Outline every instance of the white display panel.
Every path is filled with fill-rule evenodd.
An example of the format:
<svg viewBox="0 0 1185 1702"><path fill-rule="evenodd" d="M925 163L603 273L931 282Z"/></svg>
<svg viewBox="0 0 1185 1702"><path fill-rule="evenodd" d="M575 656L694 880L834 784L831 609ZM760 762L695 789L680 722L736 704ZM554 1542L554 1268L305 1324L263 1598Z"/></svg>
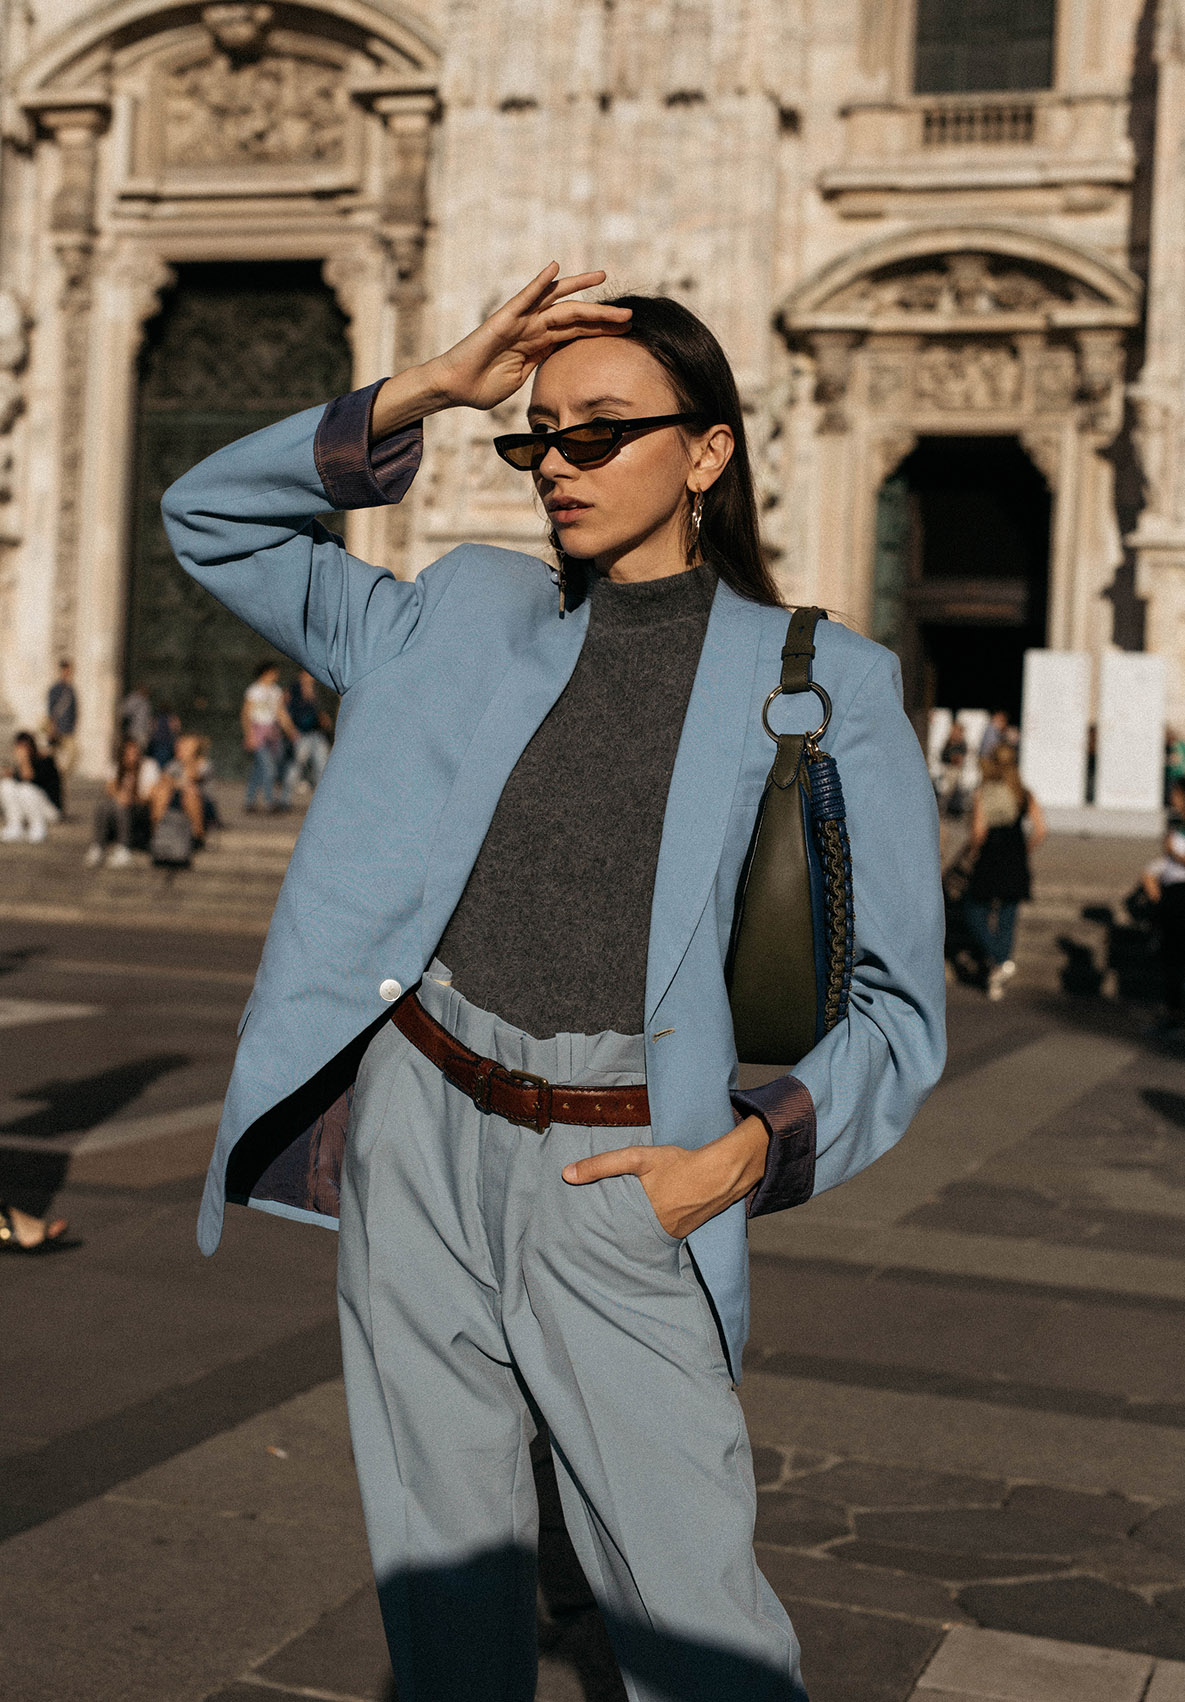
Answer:
<svg viewBox="0 0 1185 1702"><path fill-rule="evenodd" d="M1162 802L1167 674L1165 657L1153 654L1114 651L1105 653L1101 659L1098 728L1098 751L1095 802L1101 809L1154 811Z"/></svg>
<svg viewBox="0 0 1185 1702"><path fill-rule="evenodd" d="M1090 710L1091 657L1086 653L1035 649L1025 653L1020 762L1022 777L1040 804L1048 808L1079 808L1084 804L1087 741Z"/></svg>

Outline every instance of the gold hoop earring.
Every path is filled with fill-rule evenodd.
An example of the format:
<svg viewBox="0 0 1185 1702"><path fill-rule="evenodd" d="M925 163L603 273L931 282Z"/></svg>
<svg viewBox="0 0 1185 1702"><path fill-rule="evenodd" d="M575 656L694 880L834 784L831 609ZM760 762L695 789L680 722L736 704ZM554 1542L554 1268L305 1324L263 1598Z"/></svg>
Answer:
<svg viewBox="0 0 1185 1702"><path fill-rule="evenodd" d="M694 493L691 505L689 537L687 551L687 560L689 565L694 565L698 550L703 508L703 492L698 490Z"/></svg>

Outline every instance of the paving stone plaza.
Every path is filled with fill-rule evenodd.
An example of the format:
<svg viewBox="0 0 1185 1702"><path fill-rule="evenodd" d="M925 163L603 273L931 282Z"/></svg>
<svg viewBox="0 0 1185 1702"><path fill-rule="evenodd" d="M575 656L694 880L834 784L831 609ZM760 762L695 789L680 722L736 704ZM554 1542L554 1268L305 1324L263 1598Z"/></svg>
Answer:
<svg viewBox="0 0 1185 1702"><path fill-rule="evenodd" d="M742 1393L757 1460L759 1561L796 1620L814 1702L1183 1702L1185 1674L1185 1048L1151 1029L1120 905L1148 845L1055 837L1039 856L1036 900L1023 917L1017 983L1001 1004L951 984L949 1072L900 1147L843 1189L752 1225L754 1322ZM83 823L64 826L33 896L22 887L33 849L4 846L0 1018L8 1031L0 1112L0 1174L51 1188L80 1245L51 1259L5 1262L0 1597L6 1603L4 1702L261 1702L262 1697L391 1702L346 1432L333 1303L333 1236L235 1210L221 1252L205 1262L192 1242L195 1211L238 1012L253 975L261 928L294 830L287 822L240 820L228 790L229 829L187 886L139 866L78 881ZM622 1702L607 1643L563 1533L545 1450L535 1449L541 1507L540 1702Z"/></svg>

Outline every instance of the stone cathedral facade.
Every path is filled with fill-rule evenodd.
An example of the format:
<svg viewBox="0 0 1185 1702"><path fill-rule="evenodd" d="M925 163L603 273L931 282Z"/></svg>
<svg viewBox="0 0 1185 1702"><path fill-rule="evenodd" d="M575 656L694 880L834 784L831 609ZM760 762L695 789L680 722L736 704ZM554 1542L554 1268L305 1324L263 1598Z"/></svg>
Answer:
<svg viewBox="0 0 1185 1702"><path fill-rule="evenodd" d="M0 0L0 723L35 723L60 655L75 659L84 769L103 768L119 696L135 681L232 746L239 695L260 647L171 564L156 513L163 485L217 444L446 346L551 257L570 270L603 265L614 289L666 290L690 303L721 335L741 383L761 483L765 540L788 601L819 601L901 653L910 707L1018 707L1025 648L1157 650L1169 657L1171 717L1185 726L1185 0L445 0ZM405 507L350 516L350 547L408 576L465 537L546 553L528 482L494 458L489 439L521 418L521 398L493 415L454 412L429 421L426 466Z"/></svg>

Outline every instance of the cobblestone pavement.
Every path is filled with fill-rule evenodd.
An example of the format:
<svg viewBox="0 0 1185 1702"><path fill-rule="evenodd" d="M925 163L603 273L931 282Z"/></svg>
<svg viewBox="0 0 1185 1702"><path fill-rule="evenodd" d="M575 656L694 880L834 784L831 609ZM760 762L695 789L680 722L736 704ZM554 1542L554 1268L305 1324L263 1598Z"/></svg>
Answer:
<svg viewBox="0 0 1185 1702"><path fill-rule="evenodd" d="M999 1006L961 985L952 988L950 1071L904 1143L863 1177L801 1209L753 1225L754 1320L743 1392L758 1464L760 1561L797 1622L812 1702L1185 1702L1185 1046L1146 1032L1149 1010L1103 998L1071 999L1023 977ZM220 1084L258 947L253 939L8 921L1 943L0 1014L12 1027L0 1077L0 1189L54 1187L80 1244L48 1259L3 1259L0 1593L6 1604L4 1702L259 1702L266 1694L379 1702L390 1694L345 1432L332 1305L333 1237L250 1214L232 1212L223 1251L207 1263L193 1247L193 1218ZM623 1692L562 1532L542 1456L541 1702L619 1702Z"/></svg>

